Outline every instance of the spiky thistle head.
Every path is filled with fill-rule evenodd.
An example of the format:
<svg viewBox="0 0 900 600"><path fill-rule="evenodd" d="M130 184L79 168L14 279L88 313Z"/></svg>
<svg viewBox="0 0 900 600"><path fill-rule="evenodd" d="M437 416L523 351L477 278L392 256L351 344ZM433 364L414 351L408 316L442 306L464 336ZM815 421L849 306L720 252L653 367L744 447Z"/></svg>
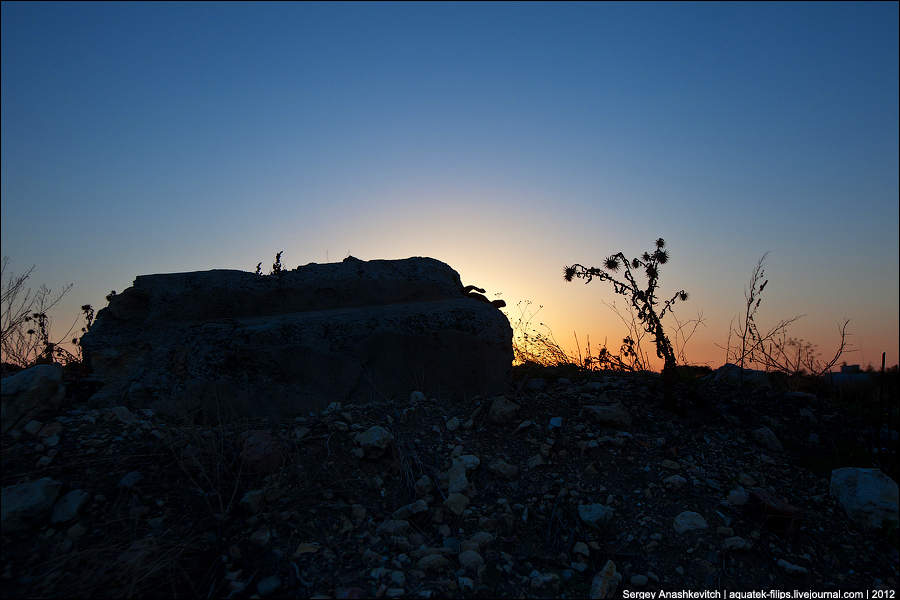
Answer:
<svg viewBox="0 0 900 600"><path fill-rule="evenodd" d="M567 282L571 282L576 273L576 268L573 266L566 266L564 269L564 278Z"/></svg>
<svg viewBox="0 0 900 600"><path fill-rule="evenodd" d="M669 255L668 250L657 249L654 253L654 259L660 264L664 264L668 261Z"/></svg>
<svg viewBox="0 0 900 600"><path fill-rule="evenodd" d="M665 242L663 238L658 238L655 243L656 247L660 249L664 247L665 246Z"/></svg>
<svg viewBox="0 0 900 600"><path fill-rule="evenodd" d="M605 261L605 268L611 271L617 271L620 265L618 257L614 256L609 256Z"/></svg>
<svg viewBox="0 0 900 600"><path fill-rule="evenodd" d="M639 260L636 258L634 258L631 263L632 268L637 269L640 265L641 264Z"/></svg>
<svg viewBox="0 0 900 600"><path fill-rule="evenodd" d="M685 291L681 291L679 294L679 299L680 297L681 301L686 301L688 297L688 293Z"/></svg>

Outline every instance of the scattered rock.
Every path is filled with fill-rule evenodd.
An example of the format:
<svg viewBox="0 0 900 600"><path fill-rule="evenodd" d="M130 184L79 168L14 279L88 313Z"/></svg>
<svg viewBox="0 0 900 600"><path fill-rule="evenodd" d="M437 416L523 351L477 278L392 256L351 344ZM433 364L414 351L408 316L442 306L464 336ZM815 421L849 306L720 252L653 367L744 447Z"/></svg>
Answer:
<svg viewBox="0 0 900 600"><path fill-rule="evenodd" d="M423 571L430 572L439 572L448 570L451 565L450 561L445 557L439 554L431 554L423 557L417 562L417 567Z"/></svg>
<svg viewBox="0 0 900 600"><path fill-rule="evenodd" d="M746 473L741 472L738 477L738 482L742 485L748 487L752 487L756 486L757 482L755 478Z"/></svg>
<svg viewBox="0 0 900 600"><path fill-rule="evenodd" d="M675 517L673 526L676 532L680 534L689 531L699 529L706 529L708 526L706 520L698 513L690 511L684 511Z"/></svg>
<svg viewBox="0 0 900 600"><path fill-rule="evenodd" d="M556 589L559 583L559 576L555 573L542 573L534 569L529 576L529 580L531 588L536 590L544 588L549 588Z"/></svg>
<svg viewBox="0 0 900 600"><path fill-rule="evenodd" d="M4 434L19 424L26 422L42 411L57 409L65 395L65 386L62 380L63 369L58 365L38 365L3 378L0 384L0 428Z"/></svg>
<svg viewBox="0 0 900 600"><path fill-rule="evenodd" d="M770 450L778 452L783 451L783 446L772 430L764 426L752 431L752 435L755 441L762 446Z"/></svg>
<svg viewBox="0 0 900 600"><path fill-rule="evenodd" d="M580 555L586 557L590 557L590 551L588 545L583 542L576 542L573 548L573 554Z"/></svg>
<svg viewBox="0 0 900 600"><path fill-rule="evenodd" d="M260 596L263 597L269 596L281 587L281 579L277 576L273 575L262 579L257 585L257 591Z"/></svg>
<svg viewBox="0 0 900 600"><path fill-rule="evenodd" d="M622 579L622 574L617 572L614 561L608 560L603 569L595 575L592 581L590 592L590 596L591 600L596 600L614 598L619 584Z"/></svg>
<svg viewBox="0 0 900 600"><path fill-rule="evenodd" d="M540 391L545 389L547 384L546 380L542 378L532 378L527 381L525 388L530 391Z"/></svg>
<svg viewBox="0 0 900 600"><path fill-rule="evenodd" d="M896 551L883 536L847 536L848 523L827 498L828 481L796 465L797 447L810 452L801 424L812 421L777 393L746 391L753 402L737 403L716 385L700 391L720 404L715 409L739 415L736 425L720 423L715 412L687 420L662 413L659 380L651 375L597 376L601 390L559 383L514 398L518 407L505 426L486 426L495 397L470 397L461 404L415 394L415 413L402 396L358 402L333 402L323 411L276 421L227 424L225 431L196 423L182 430L182 422L135 407L92 410L78 403L57 414L45 412L3 437L5 483L19 483L23 474L48 467L61 483L56 499L24 522L23 535L12 535L4 487L4 552L12 566L0 568L2 581L38 596L38 583L27 583L31 555L61 553L87 556L99 542L119 545L134 564L148 564L169 546L168 538L195 539L212 551L221 545L223 595L273 597L295 592L306 597L415 597L508 595L514 590L533 597L617 596L626 582L632 591L657 586L710 587L723 564L758 589L783 588L798 575L832 577L834 586L893 585L897 580ZM295 460L281 462L271 474L242 471L238 454L253 431L261 431ZM582 408L612 405L603 392L627 399L634 432L611 431ZM745 434L765 424L775 431L799 432L786 452L746 448ZM814 428L825 441L848 426L826 396L809 409L819 419ZM664 529L677 502L711 516L710 532L689 530L707 527L704 517L676 517L675 531ZM616 548L623 549L623 572L592 572ZM139 543L107 525L132 521L143 532ZM776 490L807 510L803 514L776 495ZM369 454L362 448L367 434L376 430ZM217 512L240 499L241 511ZM470 416L471 427L451 424ZM169 583L154 574L153 586ZM852 570L839 565L851 556Z"/></svg>
<svg viewBox="0 0 900 600"><path fill-rule="evenodd" d="M399 508L392 515L392 519L403 521L405 521L414 516L424 513L428 511L428 504L422 499L419 500Z"/></svg>
<svg viewBox="0 0 900 600"><path fill-rule="evenodd" d="M457 515L461 515L469 503L469 498L461 493L450 493L443 504L450 511Z"/></svg>
<svg viewBox="0 0 900 600"><path fill-rule="evenodd" d="M499 424L506 424L513 420L520 407L519 405L506 399L506 396L496 396L492 402L489 411L489 420L494 423Z"/></svg>
<svg viewBox="0 0 900 600"><path fill-rule="evenodd" d="M364 432L357 434L355 440L358 445L360 445L367 458L377 458L384 454L385 450L391 445L394 439L392 434L382 427L377 425L371 427Z"/></svg>
<svg viewBox="0 0 900 600"><path fill-rule="evenodd" d="M787 573L793 575L804 575L808 574L808 569L804 567L797 565L791 563L783 559L778 559L776 564L780 567Z"/></svg>
<svg viewBox="0 0 900 600"><path fill-rule="evenodd" d="M771 387L767 372L749 369L742 369L737 365L727 363L702 379L706 381L710 381L721 384L727 384L732 387L738 387L742 383L747 386L752 387L766 388Z"/></svg>
<svg viewBox="0 0 900 600"><path fill-rule="evenodd" d="M898 527L898 484L878 469L870 469L846 467L831 471L830 494L835 497L850 518L863 528L876 529L888 526Z"/></svg>
<svg viewBox="0 0 900 600"><path fill-rule="evenodd" d="M615 427L627 427L631 425L631 416L625 408L620 402L616 402L606 405L590 405L584 406L585 413L592 419L599 424Z"/></svg>
<svg viewBox="0 0 900 600"><path fill-rule="evenodd" d="M137 471L131 471L121 478L117 486L126 489L132 489L143 479L143 475Z"/></svg>
<svg viewBox="0 0 900 600"><path fill-rule="evenodd" d="M749 494L741 486L730 491L726 500L730 505L735 506L742 506L746 504L749 500Z"/></svg>
<svg viewBox="0 0 900 600"><path fill-rule="evenodd" d="M420 496L424 496L428 494L432 491L433 487L432 480L426 475L424 475L418 479L415 484L415 490L416 494Z"/></svg>
<svg viewBox="0 0 900 600"><path fill-rule="evenodd" d="M268 545L271 540L271 530L267 527L261 527L252 533L249 538L250 543L260 547L264 547Z"/></svg>
<svg viewBox="0 0 900 600"><path fill-rule="evenodd" d="M724 550L734 551L747 550L753 546L746 540L739 536L732 536L734 537L729 537L723 540L722 546Z"/></svg>
<svg viewBox="0 0 900 600"><path fill-rule="evenodd" d="M459 561L461 566L468 571L476 573L484 566L484 560L480 554L473 550L469 550L459 553Z"/></svg>
<svg viewBox="0 0 900 600"><path fill-rule="evenodd" d="M720 526L716 528L716 534L725 537L730 537L734 535L734 531L733 528L725 526Z"/></svg>
<svg viewBox="0 0 900 600"><path fill-rule="evenodd" d="M408 532L410 525L408 521L391 519L384 522L378 527L376 533L379 535L395 536L399 535L403 535Z"/></svg>
<svg viewBox="0 0 900 600"><path fill-rule="evenodd" d="M603 524L610 522L613 516L614 508L600 504L590 504L588 505L578 505L578 513L581 520L590 526L597 527Z"/></svg>
<svg viewBox="0 0 900 600"><path fill-rule="evenodd" d="M451 467L447 473L448 481L448 488L449 492L463 492L469 485L466 475L467 471L475 469L480 465L480 461L477 456L471 455L462 455L453 459Z"/></svg>
<svg viewBox="0 0 900 600"><path fill-rule="evenodd" d="M263 490L250 490L243 495L239 503L243 508L254 514L258 513L260 511L265 495Z"/></svg>
<svg viewBox="0 0 900 600"><path fill-rule="evenodd" d="M69 492L57 501L54 506L51 517L51 524L57 524L66 523L74 520L90 497L89 493L80 489L69 491Z"/></svg>
<svg viewBox="0 0 900 600"><path fill-rule="evenodd" d="M488 464L488 470L491 472L509 480L513 480L517 478L520 470L514 465L509 464L504 460L499 458Z"/></svg>
<svg viewBox="0 0 900 600"><path fill-rule="evenodd" d="M131 425L135 424L138 420L128 408L123 406L115 406L110 409L113 415L121 422L126 425Z"/></svg>
<svg viewBox="0 0 900 600"><path fill-rule="evenodd" d="M284 460L284 451L282 445L268 430L252 430L245 435L241 455L244 464L251 472L268 474L276 472L281 466Z"/></svg>
<svg viewBox="0 0 900 600"><path fill-rule="evenodd" d="M25 530L35 525L50 512L62 486L61 482L48 478L43 478L38 480L2 488L2 497L0 501L0 521L4 532L16 532Z"/></svg>
<svg viewBox="0 0 900 600"><path fill-rule="evenodd" d="M676 474L677 475L672 475L664 479L663 482L666 486L671 488L678 489L682 487L687 484L687 479L681 476Z"/></svg>
<svg viewBox="0 0 900 600"><path fill-rule="evenodd" d="M527 460L527 465L528 469L534 469L539 466L547 464L542 455L538 454L531 457Z"/></svg>
<svg viewBox="0 0 900 600"><path fill-rule="evenodd" d="M636 574L630 578L630 582L632 586L637 588L641 588L647 585L648 581L648 576L640 574Z"/></svg>

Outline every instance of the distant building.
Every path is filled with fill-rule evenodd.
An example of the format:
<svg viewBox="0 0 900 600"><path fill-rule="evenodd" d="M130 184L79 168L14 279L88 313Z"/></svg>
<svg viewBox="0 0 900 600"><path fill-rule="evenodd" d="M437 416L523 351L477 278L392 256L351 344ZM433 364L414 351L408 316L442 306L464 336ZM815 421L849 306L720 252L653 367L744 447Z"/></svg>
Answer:
<svg viewBox="0 0 900 600"><path fill-rule="evenodd" d="M870 374L862 372L859 364L853 365L845 365L841 366L840 372L833 372L825 374L825 380L830 383L835 385L856 384L868 383L872 380Z"/></svg>

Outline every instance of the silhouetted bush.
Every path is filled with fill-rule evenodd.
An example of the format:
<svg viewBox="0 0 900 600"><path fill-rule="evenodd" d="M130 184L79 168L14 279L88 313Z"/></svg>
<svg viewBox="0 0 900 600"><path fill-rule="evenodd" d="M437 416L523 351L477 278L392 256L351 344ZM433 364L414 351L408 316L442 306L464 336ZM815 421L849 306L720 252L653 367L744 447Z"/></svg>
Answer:
<svg viewBox="0 0 900 600"><path fill-rule="evenodd" d="M665 302L665 306L657 313L656 306L659 302L655 294L659 278L659 266L666 263L669 257L668 251L664 249L665 241L660 237L655 243L654 252L644 252L641 258L633 258L630 262L621 251L605 259L604 267L585 267L579 264L565 267L564 274L565 280L571 282L575 277L585 279L587 284L595 278L612 283L616 293L626 297L637 311L637 316L646 331L653 336L658 357L664 360L664 370L676 366L675 350L665 333L661 320L677 300L685 301L689 295L682 289ZM631 270L644 269L648 281L646 288L640 288ZM615 278L611 273L617 272L620 268L624 268L624 281Z"/></svg>
<svg viewBox="0 0 900 600"><path fill-rule="evenodd" d="M768 283L763 266L767 252L759 260L751 274L748 288L745 292L745 310L742 322L735 328L729 326L725 360L741 367L754 365L767 371L785 374L792 377L804 375L820 376L831 371L843 354L852 351L847 339L848 318L837 328L841 340L832 358L827 361L821 360L814 344L802 339L789 336L789 328L804 315L800 315L781 320L765 333L758 328L756 317L762 298L762 294ZM732 336L737 340L732 348Z"/></svg>
<svg viewBox="0 0 900 600"><path fill-rule="evenodd" d="M564 280L571 282L575 277L585 279L585 283L589 283L595 278L612 283L615 292L626 297L637 312L637 317L644 329L653 336L657 354L664 362L663 370L665 385L666 402L671 405L674 370L677 363L675 350L664 330L662 319L672 308L677 300L685 301L689 295L682 289L665 302L661 310L657 312L656 307L659 303L656 293L660 274L659 267L668 262L669 255L663 238L657 238L653 252L644 252L640 258L636 257L629 261L622 252L611 255L604 262L603 267L585 267L579 264L564 267ZM643 269L647 279L647 285L643 289L636 281L633 270ZM622 352L633 352L633 342L629 348L627 337ZM615 273L623 269L624 281L614 277L611 273Z"/></svg>
<svg viewBox="0 0 900 600"><path fill-rule="evenodd" d="M49 288L43 285L36 291L25 288L25 284L35 269L34 265L21 274L5 277L9 258L4 256L0 270L0 279L6 279L0 300L2 316L0 327L0 348L3 364L24 368L36 365L57 363L66 364L82 362L79 338L72 338L71 342L77 351L77 356L61 345L68 337L76 325L77 320L58 341L51 341L50 334L51 319L48 314L74 285L70 283L54 296ZM84 334L93 322L94 311L90 304L81 306L86 324L80 329ZM4 366L4 373L11 370Z"/></svg>

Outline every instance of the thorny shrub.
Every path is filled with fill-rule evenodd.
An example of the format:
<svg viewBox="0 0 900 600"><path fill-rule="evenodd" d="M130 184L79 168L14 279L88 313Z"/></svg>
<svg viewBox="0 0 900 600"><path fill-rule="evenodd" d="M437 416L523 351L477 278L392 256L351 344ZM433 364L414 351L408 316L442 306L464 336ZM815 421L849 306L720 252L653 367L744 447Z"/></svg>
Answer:
<svg viewBox="0 0 900 600"><path fill-rule="evenodd" d="M747 365L755 365L765 370L793 377L808 375L815 377L829 373L843 354L853 350L847 340L849 319L845 319L838 329L840 340L833 357L826 361L821 360L815 346L809 342L789 335L789 328L804 315L800 315L781 320L767 331L760 331L756 317L762 298L762 294L768 283L763 265L768 253L764 253L751 273L749 288L745 290L745 302L743 320L735 327L729 326L725 360L743 368ZM732 347L732 336L737 340Z"/></svg>
<svg viewBox="0 0 900 600"><path fill-rule="evenodd" d="M5 279L0 304L2 315L0 319L0 347L5 372L7 366L23 369L39 364L59 363L72 366L83 361L79 338L70 338L76 354L61 346L76 326L77 321L56 341L51 341L50 334L51 321L49 313L74 285L70 283L54 296L50 289L43 285L36 291L24 286L34 270L33 266L21 274L6 276L9 257L3 257L0 279ZM83 335L93 323L94 311L91 305L85 304L81 308L85 324L81 329Z"/></svg>
<svg viewBox="0 0 900 600"><path fill-rule="evenodd" d="M676 365L676 354L671 342L664 332L662 319L672 308L677 300L686 301L689 294L683 289L664 302L663 308L657 313L656 306L659 302L656 296L659 277L659 266L668 262L669 254L664 248L665 240L658 238L652 253L646 252L639 258L633 258L630 262L621 251L605 259L603 267L585 267L579 264L564 267L564 280L571 282L575 277L585 279L585 283L589 283L595 278L612 283L615 292L626 297L637 312L637 316L644 329L653 336L658 357L664 360L664 372L673 369ZM635 278L633 270L643 269L647 278L646 288L642 288ZM634 340L626 338L623 344L623 352L633 353ZM611 273L617 272L620 268L624 269L624 280L616 279Z"/></svg>

